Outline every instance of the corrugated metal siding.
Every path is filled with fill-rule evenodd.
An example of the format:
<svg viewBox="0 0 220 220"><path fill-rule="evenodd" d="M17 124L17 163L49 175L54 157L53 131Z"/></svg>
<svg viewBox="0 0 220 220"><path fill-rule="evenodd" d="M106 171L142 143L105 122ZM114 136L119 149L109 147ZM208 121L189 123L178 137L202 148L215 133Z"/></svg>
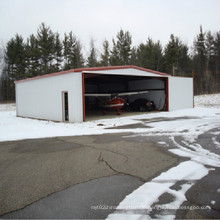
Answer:
<svg viewBox="0 0 220 220"><path fill-rule="evenodd" d="M34 80L21 82L16 84L16 96L17 114L18 116L58 121L62 121L62 91L67 91L69 98L69 122L82 122L83 118L82 111L82 78L81 73L71 73L73 74L68 74Z"/></svg>
<svg viewBox="0 0 220 220"><path fill-rule="evenodd" d="M169 80L169 110L174 110L188 108L193 108L193 80L192 78L176 77L170 77Z"/></svg>

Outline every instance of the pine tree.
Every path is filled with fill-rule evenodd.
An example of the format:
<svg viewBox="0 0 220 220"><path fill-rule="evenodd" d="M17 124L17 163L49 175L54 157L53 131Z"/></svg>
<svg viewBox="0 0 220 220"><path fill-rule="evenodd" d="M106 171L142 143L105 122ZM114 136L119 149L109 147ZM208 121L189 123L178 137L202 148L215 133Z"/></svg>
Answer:
<svg viewBox="0 0 220 220"><path fill-rule="evenodd" d="M182 43L179 45L178 52L178 64L176 72L178 76L186 76L190 77L192 76L192 72L191 61L189 54L189 49L187 45Z"/></svg>
<svg viewBox="0 0 220 220"><path fill-rule="evenodd" d="M158 42L154 43L154 59L155 57L154 64L154 68L153 70L159 71L163 71L164 61L164 59L162 51L163 51L162 46L160 42L161 41L156 41Z"/></svg>
<svg viewBox="0 0 220 220"><path fill-rule="evenodd" d="M42 75L45 74L52 72L53 72L54 51L55 43L55 37L49 26L48 28L45 24L46 23L42 23L38 30L37 35L38 44L39 46L40 56L41 72Z"/></svg>
<svg viewBox="0 0 220 220"><path fill-rule="evenodd" d="M120 65L121 63L121 61L119 55L119 51L116 43L114 39L112 39L113 47L111 51L110 52L110 64L113 66Z"/></svg>
<svg viewBox="0 0 220 220"><path fill-rule="evenodd" d="M82 67L84 63L84 60L82 52L82 47L80 42L72 32L72 31L67 35L65 32L63 43L64 53L63 51L64 59L64 68L65 70L69 69L78 68Z"/></svg>
<svg viewBox="0 0 220 220"><path fill-rule="evenodd" d="M76 56L76 64L75 62L76 68L80 68L83 67L85 62L82 51L82 45L80 41L78 40L77 39L75 50L74 49Z"/></svg>
<svg viewBox="0 0 220 220"><path fill-rule="evenodd" d="M200 31L199 35L197 35L196 39L194 42L194 47L193 66L195 74L195 90L196 94L199 94L206 93L206 88L205 73L207 69L207 57L205 43L205 34L202 29L202 26L200 26Z"/></svg>
<svg viewBox="0 0 220 220"><path fill-rule="evenodd" d="M214 37L214 42L215 50L214 48L215 54L215 90L216 92L220 92L220 31L218 33L217 31L215 38Z"/></svg>
<svg viewBox="0 0 220 220"><path fill-rule="evenodd" d="M101 60L100 62L101 66L109 66L110 64L110 54L109 47L109 43L106 39L103 43L103 53L101 55Z"/></svg>
<svg viewBox="0 0 220 220"><path fill-rule="evenodd" d="M125 32L121 29L117 34L117 43L113 38L113 48L111 52L111 54L110 61L111 65L126 65L130 64L131 55L132 51L132 46L131 48L132 43L132 39L131 34L127 31Z"/></svg>
<svg viewBox="0 0 220 220"><path fill-rule="evenodd" d="M8 76L5 70L6 66L5 65L5 61L4 56L5 58L4 52L4 48L2 47L4 46L0 47L0 102L3 101L8 100L7 97L8 93L7 95L7 78L6 80L5 75L6 77Z"/></svg>
<svg viewBox="0 0 220 220"><path fill-rule="evenodd" d="M87 63L88 67L96 67L98 63L97 58L97 53L94 43L93 39L91 39L90 44L90 53L87 59Z"/></svg>
<svg viewBox="0 0 220 220"><path fill-rule="evenodd" d="M161 71L162 71L163 61L162 47L159 41L155 43L153 41L151 38L148 38L146 44L141 43L138 47L137 51L138 63L137 65L142 67L154 70Z"/></svg>
<svg viewBox="0 0 220 220"><path fill-rule="evenodd" d="M120 59L122 63L122 65L128 65L130 62L131 53L132 49L131 46L132 42L130 33L128 31L124 32L123 31L122 29L121 29L117 36L118 40L117 42L117 46L119 50Z"/></svg>
<svg viewBox="0 0 220 220"><path fill-rule="evenodd" d="M172 34L171 33L170 40L166 46L165 49L164 61L165 63L165 72L175 75L180 76L191 76L191 63L189 54L188 50L189 50L187 45L182 43L180 39Z"/></svg>
<svg viewBox="0 0 220 220"><path fill-rule="evenodd" d="M63 46L60 39L59 33L56 33L55 36L54 50L54 54L55 64L54 71L56 71L56 72L61 70L61 66L63 59Z"/></svg>
<svg viewBox="0 0 220 220"><path fill-rule="evenodd" d="M214 38L210 31L208 32L207 32L205 40L206 53L207 59L207 65L205 73L205 83L206 81L205 87L206 85L205 90L209 93L211 93L215 91L215 72L216 68L215 63L215 51Z"/></svg>
<svg viewBox="0 0 220 220"><path fill-rule="evenodd" d="M141 43L138 47L136 52L137 54L137 65L141 67L148 68L148 66L146 62L147 61L147 57L146 46L144 43Z"/></svg>
<svg viewBox="0 0 220 220"><path fill-rule="evenodd" d="M130 64L132 65L139 66L138 62L140 61L138 61L137 52L137 48L135 47L133 47L131 53Z"/></svg>
<svg viewBox="0 0 220 220"><path fill-rule="evenodd" d="M166 45L165 50L165 57L164 55L165 61L165 72L171 74L175 75L175 71L178 65L178 54L179 40L176 36L176 39L173 34L171 34L169 43Z"/></svg>
<svg viewBox="0 0 220 220"><path fill-rule="evenodd" d="M8 99L13 100L15 97L15 92L14 81L26 78L26 69L25 56L25 52L23 38L17 34L16 33L15 38L13 38L8 42L6 46L5 59L6 66L3 72L4 77L7 81L7 95Z"/></svg>
<svg viewBox="0 0 220 220"><path fill-rule="evenodd" d="M28 77L32 77L35 76L40 75L41 70L40 61L40 52L37 39L36 38L33 34L27 39L27 43L25 45L26 60L27 70L27 75Z"/></svg>

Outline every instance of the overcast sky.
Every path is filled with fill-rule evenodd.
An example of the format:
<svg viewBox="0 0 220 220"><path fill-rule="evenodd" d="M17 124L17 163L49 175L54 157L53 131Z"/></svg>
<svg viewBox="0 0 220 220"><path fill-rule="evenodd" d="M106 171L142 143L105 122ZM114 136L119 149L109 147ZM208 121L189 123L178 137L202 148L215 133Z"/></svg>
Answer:
<svg viewBox="0 0 220 220"><path fill-rule="evenodd" d="M0 0L0 41L5 43L17 33L21 35L26 39L31 34L36 34L38 27L44 21L54 32L58 31L62 37L65 32L67 33L71 31L79 38L84 45L84 49L88 50L90 39L93 38L97 47L101 48L102 42L106 39L110 41L115 37L120 28L131 33L132 36L133 46L146 41L149 36L155 41L160 40L164 46L168 42L171 33L181 38L183 42L188 44L188 46L192 46L194 37L198 34L200 25L203 26L204 31L209 30L213 32L220 31L220 0Z"/></svg>

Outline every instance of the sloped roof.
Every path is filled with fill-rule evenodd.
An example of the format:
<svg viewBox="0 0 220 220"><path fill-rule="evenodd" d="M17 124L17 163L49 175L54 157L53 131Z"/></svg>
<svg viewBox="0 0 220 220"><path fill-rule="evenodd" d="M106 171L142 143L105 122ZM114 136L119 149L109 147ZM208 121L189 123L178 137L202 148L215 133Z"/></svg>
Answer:
<svg viewBox="0 0 220 220"><path fill-rule="evenodd" d="M82 68L72 69L64 71L53 73L42 75L30 78L28 78L21 80L15 81L15 83L19 83L22 82L27 81L44 78L49 77L66 74L69 73L73 73L84 72L89 73L94 72L104 72L116 70L121 70L132 69L141 71L145 72L149 74L150 72L151 76L155 76L154 75L158 77L160 77L158 76L167 77L171 75L164 73L140 67L132 65L127 65L123 66L112 66L100 67L96 67Z"/></svg>

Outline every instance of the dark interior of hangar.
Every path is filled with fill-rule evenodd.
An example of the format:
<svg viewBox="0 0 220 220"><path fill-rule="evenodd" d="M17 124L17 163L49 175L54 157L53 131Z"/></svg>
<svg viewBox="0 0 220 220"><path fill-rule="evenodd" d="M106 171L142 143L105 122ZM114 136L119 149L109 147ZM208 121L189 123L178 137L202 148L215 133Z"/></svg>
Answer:
<svg viewBox="0 0 220 220"><path fill-rule="evenodd" d="M84 74L85 90L85 94L112 94L111 98L119 93L130 92L144 91L148 91L147 93L139 94L125 96L121 97L126 100L126 103L131 103L138 99L142 99L144 98L154 102L157 110L165 110L166 88L166 78L162 77L152 77L136 76L118 75L96 74L92 74L86 73L88 74ZM87 115L89 111L100 110L99 103L104 101L111 97L102 97L92 96L86 97L85 95L85 111Z"/></svg>

